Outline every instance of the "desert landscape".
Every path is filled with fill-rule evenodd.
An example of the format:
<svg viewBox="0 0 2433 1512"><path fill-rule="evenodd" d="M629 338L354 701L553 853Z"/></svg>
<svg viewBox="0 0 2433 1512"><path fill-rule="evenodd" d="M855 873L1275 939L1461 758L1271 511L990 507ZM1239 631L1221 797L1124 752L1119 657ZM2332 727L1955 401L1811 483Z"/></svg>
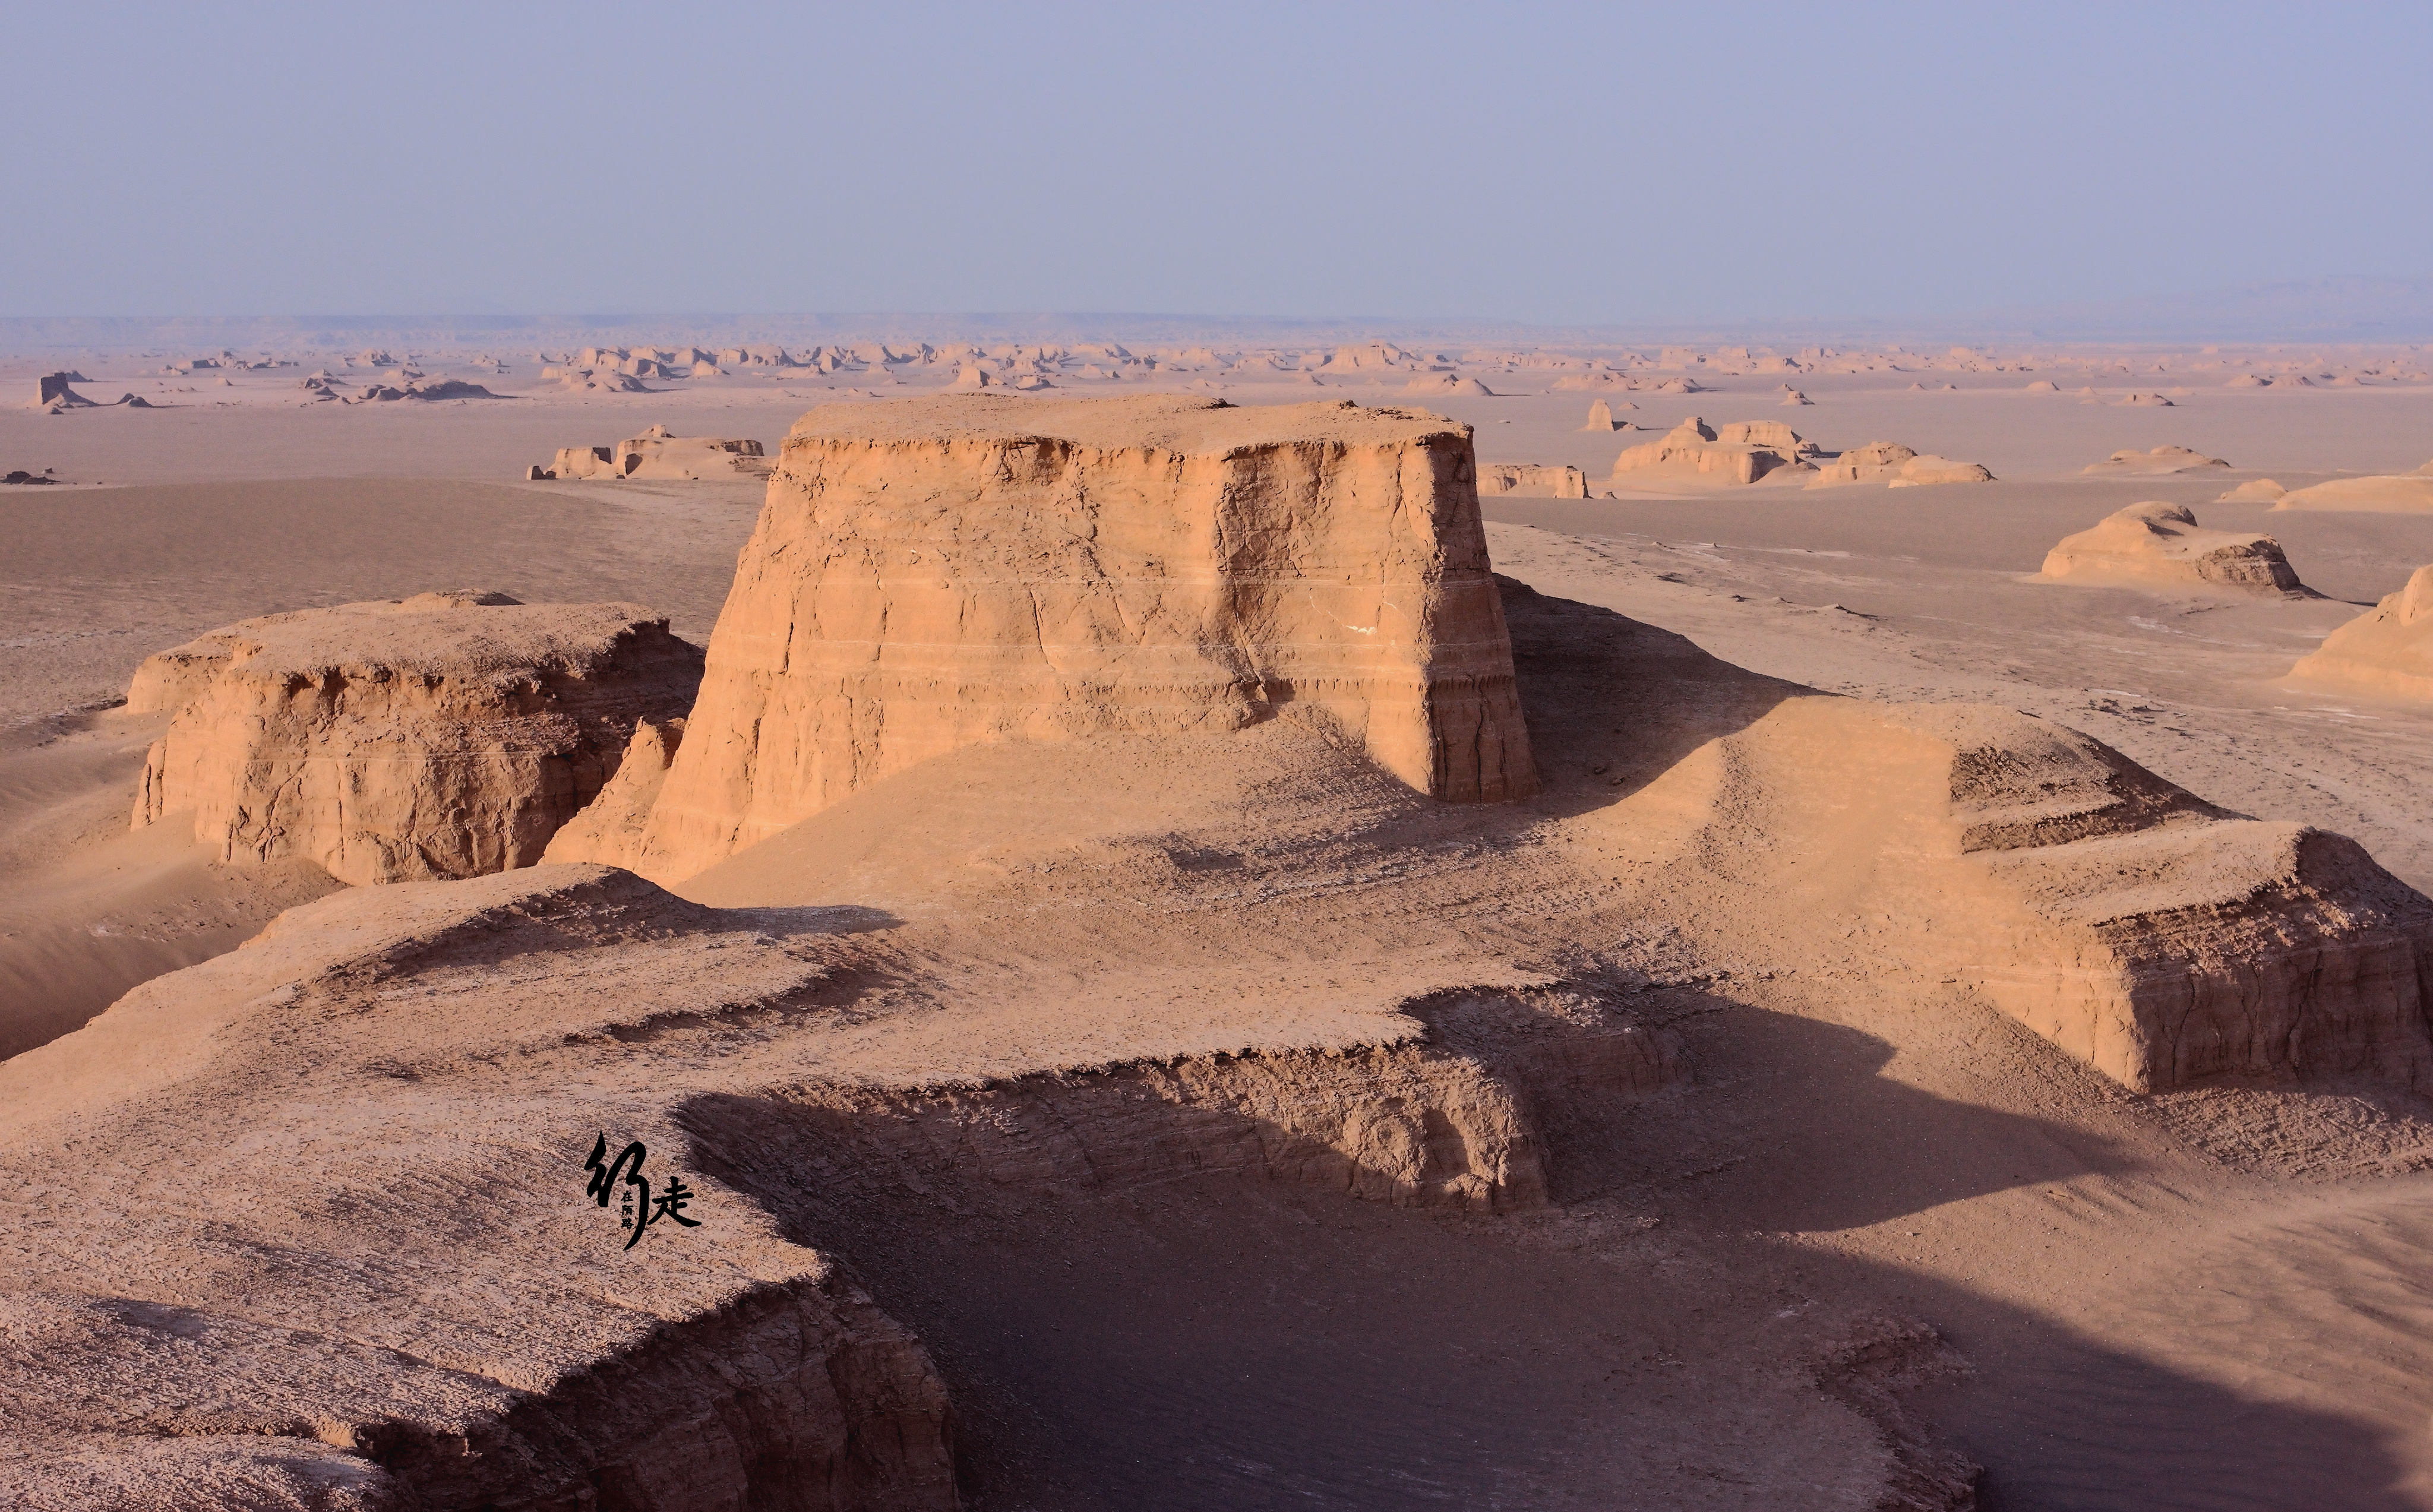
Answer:
<svg viewBox="0 0 2433 1512"><path fill-rule="evenodd" d="M14 360L0 430L15 637L7 666L1 1144L11 1177L0 1481L14 1505L69 1507L2423 1506L2433 1501L2424 1241L2433 1234L2432 608L2433 382L2424 350L1470 348L883 341L717 348L707 341L567 350L93 350Z"/></svg>
<svg viewBox="0 0 2433 1512"><path fill-rule="evenodd" d="M0 318L0 1508L124 1512L2433 1512L2433 10L2351 0L2290 7L982 6L18 8Z"/></svg>

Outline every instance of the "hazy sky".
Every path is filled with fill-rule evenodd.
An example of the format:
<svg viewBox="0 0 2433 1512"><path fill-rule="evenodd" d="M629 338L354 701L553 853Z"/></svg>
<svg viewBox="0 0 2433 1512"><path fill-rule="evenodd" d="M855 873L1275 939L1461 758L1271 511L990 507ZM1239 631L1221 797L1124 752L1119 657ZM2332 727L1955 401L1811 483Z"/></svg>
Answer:
<svg viewBox="0 0 2433 1512"><path fill-rule="evenodd" d="M1161 5L374 6L306 6L16 5L7 24L12 145L0 161L0 314L1052 311L1485 318L1565 324L1966 312L2347 274L2433 274L2433 7L1923 5L1912 7Z"/></svg>

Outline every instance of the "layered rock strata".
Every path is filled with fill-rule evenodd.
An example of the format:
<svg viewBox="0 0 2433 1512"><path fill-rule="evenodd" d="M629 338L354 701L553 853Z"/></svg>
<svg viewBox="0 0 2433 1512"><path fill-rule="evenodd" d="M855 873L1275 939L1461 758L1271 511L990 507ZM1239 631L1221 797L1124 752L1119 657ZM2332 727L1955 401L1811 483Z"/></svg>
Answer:
<svg viewBox="0 0 2433 1512"><path fill-rule="evenodd" d="M865 784L977 742L1067 739L1102 732L1238 728L1289 710L1323 722L1414 789L1451 802L1500 801L1537 788L1478 515L1475 465L1469 429L1422 412L1336 403L1240 409L1196 397L1043 401L976 396L814 409L792 430L713 637L701 698L646 829L649 875L681 877L795 823Z"/></svg>
<svg viewBox="0 0 2433 1512"><path fill-rule="evenodd" d="M2412 702L2433 700L2433 567L2418 568L2402 591L2385 596L2373 609L2335 630L2317 651L2296 662L2289 676L2305 682L2336 686L2379 697Z"/></svg>
<svg viewBox="0 0 2433 1512"><path fill-rule="evenodd" d="M2209 586L2260 594L2288 595L2305 591L2276 540L2267 534L2204 530L2186 505L2149 501L2127 506L2090 529L2064 538L2047 555L2040 575L2057 581L2162 586Z"/></svg>
<svg viewBox="0 0 2433 1512"><path fill-rule="evenodd" d="M168 733L151 747L133 815L134 828L190 813L195 832L227 861L304 859L356 884L471 875L535 864L553 835L614 777L638 722L676 719L689 706L700 677L701 651L670 634L667 621L633 604L526 605L501 594L459 592L299 611L242 621L145 660L129 687L130 710L170 712Z"/></svg>

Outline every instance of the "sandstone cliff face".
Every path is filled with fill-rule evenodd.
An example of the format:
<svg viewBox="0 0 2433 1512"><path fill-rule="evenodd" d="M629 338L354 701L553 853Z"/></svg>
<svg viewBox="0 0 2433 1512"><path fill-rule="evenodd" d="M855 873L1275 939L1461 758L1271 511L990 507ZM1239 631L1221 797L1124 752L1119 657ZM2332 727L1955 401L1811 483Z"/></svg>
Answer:
<svg viewBox="0 0 2433 1512"><path fill-rule="evenodd" d="M2297 662L2289 675L2305 682L2332 685L2379 697L2408 701L2433 700L2433 567L2418 568L2403 590L2384 597L2374 608L2335 630L2318 650Z"/></svg>
<svg viewBox="0 0 2433 1512"><path fill-rule="evenodd" d="M130 685L130 708L173 711L169 731L151 750L132 819L136 828L190 812L196 834L229 860L304 858L354 884L472 875L534 864L553 834L610 781L638 721L681 716L698 685L701 654L638 605L523 605L502 595L457 593L302 611L243 621L146 660Z"/></svg>
<svg viewBox="0 0 2433 1512"><path fill-rule="evenodd" d="M1422 412L1322 404L1242 409L1198 398L1041 401L977 395L894 404L823 406L795 426L712 640L702 696L646 831L650 875L684 876L798 821L867 783L978 741L1070 739L1104 732L1237 728L1291 708L1322 719L1412 787L1447 801L1496 801L1537 787L1477 511L1474 460L1467 429Z"/></svg>
<svg viewBox="0 0 2433 1512"><path fill-rule="evenodd" d="M554 833L541 858L544 864L589 861L635 870L641 865L644 829L682 739L685 719L650 720L638 720L622 758L612 776L596 796Z"/></svg>
<svg viewBox="0 0 2433 1512"><path fill-rule="evenodd" d="M2041 570L2045 578L2066 581L2167 586L2204 584L2248 592L2285 596L2304 590L2276 540L2263 534L2203 530L2187 506L2151 501L2130 505L2086 531L2067 537L2050 552Z"/></svg>

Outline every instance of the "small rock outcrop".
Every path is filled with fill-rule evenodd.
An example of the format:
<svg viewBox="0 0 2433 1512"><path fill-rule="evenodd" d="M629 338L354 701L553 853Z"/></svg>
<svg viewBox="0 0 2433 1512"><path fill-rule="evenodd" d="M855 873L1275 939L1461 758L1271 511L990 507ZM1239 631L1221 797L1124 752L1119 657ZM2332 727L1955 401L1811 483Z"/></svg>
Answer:
<svg viewBox="0 0 2433 1512"><path fill-rule="evenodd" d="M633 604L525 605L502 594L454 592L280 614L239 622L145 660L129 687L130 710L170 712L169 731L151 747L132 822L137 828L190 812L195 832L226 860L301 858L354 884L468 876L535 864L556 831L610 783L639 722L677 719L690 705L701 675L702 652L669 633L667 621Z"/></svg>
<svg viewBox="0 0 2433 1512"><path fill-rule="evenodd" d="M1537 790L1478 510L1475 463L1469 428L1421 411L1327 403L1240 408L1199 397L1034 401L978 395L815 408L793 428L711 642L703 691L646 829L647 875L686 876L910 765L979 742L1073 739L1096 733L1234 729L1292 710L1327 722L1406 784L1449 802L1502 801Z"/></svg>
<svg viewBox="0 0 2433 1512"><path fill-rule="evenodd" d="M1930 454L1917 454L1905 461L1889 482L1889 487L1922 486L1993 482L1994 478L1989 469L1980 464L1950 459Z"/></svg>
<svg viewBox="0 0 2433 1512"><path fill-rule="evenodd" d="M2299 660L2288 675L2301 681L2336 686L2379 697L2412 702L2433 701L2433 565L2416 569L2403 590L2384 597L2375 607L2334 631L2317 651Z"/></svg>
<svg viewBox="0 0 2433 1512"><path fill-rule="evenodd" d="M2265 478L2253 480L2237 484L2218 497L2215 502L2233 503L2263 502L2272 503L2284 497L2288 491L2273 479Z"/></svg>
<svg viewBox="0 0 2433 1512"><path fill-rule="evenodd" d="M739 476L765 478L771 469L760 442L751 439L674 436L665 426L652 426L640 435L619 442L613 447L571 447L560 449L549 467L535 467L526 474L531 481L550 480L626 479L693 481Z"/></svg>
<svg viewBox="0 0 2433 1512"><path fill-rule="evenodd" d="M2208 456L2186 448L2174 445L2162 445L2144 452L2130 449L2115 451L2105 461L2088 466L2082 471L2093 475L2162 475L2211 468L2228 468L2231 465L2224 459Z"/></svg>
<svg viewBox="0 0 2433 1512"><path fill-rule="evenodd" d="M2126 507L2086 531L2066 537L2048 553L2040 575L2056 581L2159 586L2187 586L2202 584L2243 591L2283 596L2305 591L2276 541L2268 535L2202 529L2187 506L2148 501Z"/></svg>

